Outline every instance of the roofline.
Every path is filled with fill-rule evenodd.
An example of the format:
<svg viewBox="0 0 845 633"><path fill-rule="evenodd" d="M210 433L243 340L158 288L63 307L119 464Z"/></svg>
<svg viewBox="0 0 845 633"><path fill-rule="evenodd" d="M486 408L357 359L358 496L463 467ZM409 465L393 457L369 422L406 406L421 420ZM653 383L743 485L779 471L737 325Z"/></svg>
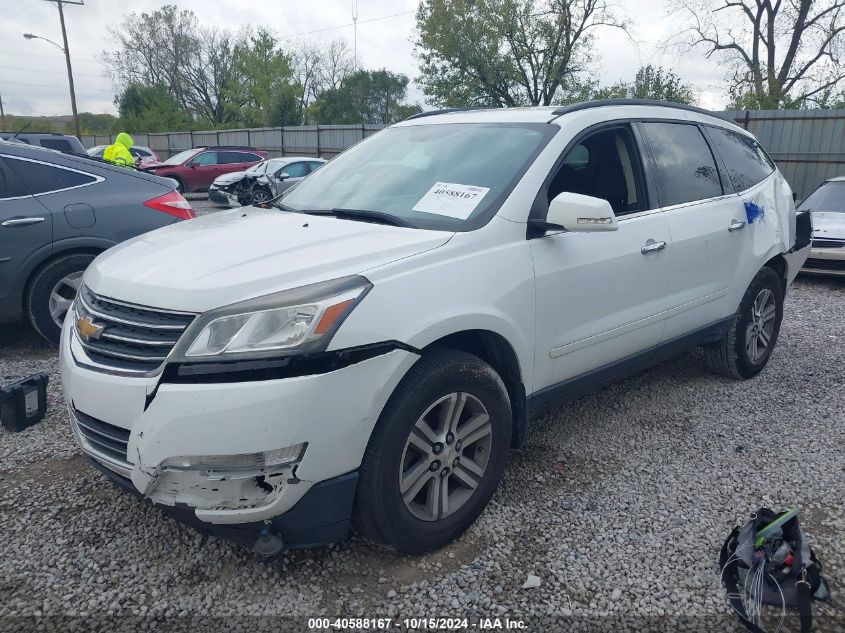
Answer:
<svg viewBox="0 0 845 633"><path fill-rule="evenodd" d="M655 106L671 108L689 111L719 118L714 112L698 107L685 104L651 99L639 99L618 98L612 99L597 100L582 102L560 107L551 112L553 116L561 116L572 112L606 106Z"/></svg>
<svg viewBox="0 0 845 633"><path fill-rule="evenodd" d="M492 110L505 109L503 108L468 107L454 107L452 108L446 108L421 112L407 117L404 121L412 120L432 116L444 114L449 114L459 112L487 110Z"/></svg>

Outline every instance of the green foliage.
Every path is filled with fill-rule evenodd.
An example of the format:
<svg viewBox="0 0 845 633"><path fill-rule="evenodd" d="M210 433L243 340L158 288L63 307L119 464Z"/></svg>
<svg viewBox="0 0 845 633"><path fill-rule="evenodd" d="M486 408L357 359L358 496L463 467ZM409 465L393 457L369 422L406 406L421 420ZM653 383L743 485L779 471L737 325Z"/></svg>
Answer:
<svg viewBox="0 0 845 633"><path fill-rule="evenodd" d="M362 123L385 124L394 123L422 110L419 105L402 104L406 96L409 80L405 75L393 73L383 69L376 71L360 70L346 77L341 83L340 87L324 91L309 110L309 117L315 122L321 124L343 124Z"/></svg>
<svg viewBox="0 0 845 633"><path fill-rule="evenodd" d="M83 112L78 114L80 127L83 134L98 135L109 135L118 131L118 119L114 115L108 114L96 114L88 112ZM76 133L70 131L73 127L72 121L66 125L66 133Z"/></svg>
<svg viewBox="0 0 845 633"><path fill-rule="evenodd" d="M118 128L125 131L146 132L158 132L184 130L192 129L192 120L188 112L181 108L166 86L160 85L147 86L136 84L129 84L116 99L119 115Z"/></svg>
<svg viewBox="0 0 845 633"><path fill-rule="evenodd" d="M639 69L632 83L621 82L595 90L592 96L593 99L631 98L642 99L651 99L686 104L692 104L696 101L692 86L683 82L681 78L671 71L666 71L661 67L655 67L650 64Z"/></svg>
<svg viewBox="0 0 845 633"><path fill-rule="evenodd" d="M293 125L301 123L302 115L299 105L302 87L295 82L292 56L281 49L276 36L266 28L260 26L256 33L250 33L234 47L235 64L241 81L228 87L231 115L242 125L249 127L273 125Z"/></svg>
<svg viewBox="0 0 845 633"><path fill-rule="evenodd" d="M625 24L616 19L605 0L423 0L418 8L416 50L421 69L420 85L433 103L440 107L549 105L569 102L582 93L592 59L592 33L602 27L626 28Z"/></svg>

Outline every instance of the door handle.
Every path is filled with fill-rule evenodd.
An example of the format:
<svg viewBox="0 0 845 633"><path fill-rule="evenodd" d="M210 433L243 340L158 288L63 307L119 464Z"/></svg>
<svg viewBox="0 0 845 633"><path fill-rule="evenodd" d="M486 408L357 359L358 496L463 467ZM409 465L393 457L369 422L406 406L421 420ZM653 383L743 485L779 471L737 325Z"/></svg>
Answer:
<svg viewBox="0 0 845 633"><path fill-rule="evenodd" d="M667 243L664 241L655 242L655 241L650 240L641 247L641 254L646 255L654 252L658 252L666 248Z"/></svg>
<svg viewBox="0 0 845 633"><path fill-rule="evenodd" d="M730 223L728 228L729 232L734 232L743 229L747 222L734 219Z"/></svg>
<svg viewBox="0 0 845 633"><path fill-rule="evenodd" d="M46 219L42 217L30 217L26 218L15 218L4 221L0 224L0 226L8 227L17 226L22 226L36 224L44 221Z"/></svg>

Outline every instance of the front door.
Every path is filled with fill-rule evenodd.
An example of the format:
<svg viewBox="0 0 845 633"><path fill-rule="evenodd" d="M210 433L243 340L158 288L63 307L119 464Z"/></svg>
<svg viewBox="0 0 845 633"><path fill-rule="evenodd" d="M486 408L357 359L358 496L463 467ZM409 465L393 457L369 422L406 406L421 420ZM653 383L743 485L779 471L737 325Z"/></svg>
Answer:
<svg viewBox="0 0 845 633"><path fill-rule="evenodd" d="M186 180L185 185L187 191L195 190L199 189L203 190L208 188L215 179L226 171L223 165L219 163L219 154L215 151L204 151L194 157L188 164L189 169L186 174Z"/></svg>
<svg viewBox="0 0 845 633"><path fill-rule="evenodd" d="M535 386L538 391L574 382L579 377L610 375L626 361L649 353L661 339L664 325L668 271L665 254L671 248L668 225L662 213L652 208L647 199L639 153L629 126L620 125L592 133L571 149L548 186L549 201L564 190L607 199L618 218L618 231L589 233L563 232L531 240L536 282L536 322Z"/></svg>

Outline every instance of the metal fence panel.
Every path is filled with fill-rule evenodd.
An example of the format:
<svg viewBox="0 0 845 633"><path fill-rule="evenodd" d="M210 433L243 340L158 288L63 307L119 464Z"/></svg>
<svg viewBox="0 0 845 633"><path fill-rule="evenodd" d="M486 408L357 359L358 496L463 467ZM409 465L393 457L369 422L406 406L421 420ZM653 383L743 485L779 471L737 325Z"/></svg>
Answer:
<svg viewBox="0 0 845 633"><path fill-rule="evenodd" d="M845 110L781 110L777 111L720 111L713 114L744 127L754 134L776 162L786 178L799 196L804 197L819 183L832 176L845 174ZM251 146L266 151L271 157L300 155L330 158L384 128L384 125L365 124L359 125L291 126L285 127L169 133L132 133L137 145L149 145L163 160L182 150L203 145L230 145ZM86 148L113 143L113 137L97 135L84 135L81 140Z"/></svg>
<svg viewBox="0 0 845 633"><path fill-rule="evenodd" d="M310 156L319 157L320 153L318 129L318 126L287 126L282 128L284 148L284 155L303 156Z"/></svg>

